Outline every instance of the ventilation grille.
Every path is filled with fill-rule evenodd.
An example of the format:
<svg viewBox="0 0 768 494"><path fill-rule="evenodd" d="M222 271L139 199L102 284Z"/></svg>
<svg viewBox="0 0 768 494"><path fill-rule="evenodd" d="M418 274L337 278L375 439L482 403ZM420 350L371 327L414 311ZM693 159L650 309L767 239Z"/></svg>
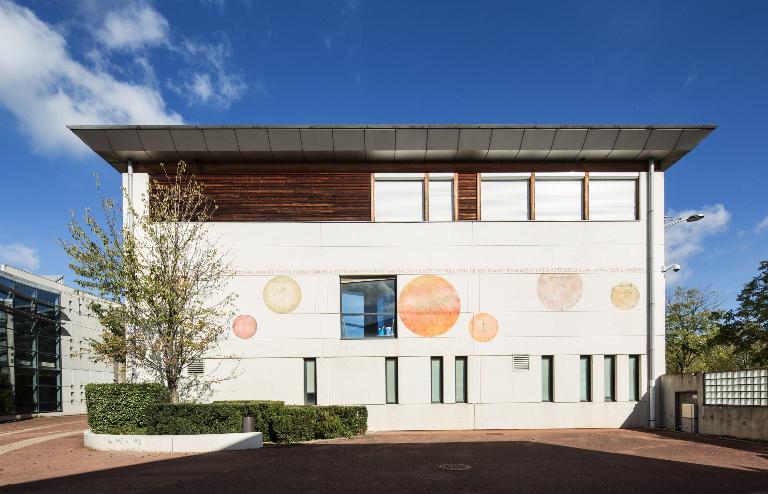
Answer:
<svg viewBox="0 0 768 494"><path fill-rule="evenodd" d="M192 362L188 365L188 373L191 374L203 374L204 370L204 362L201 358Z"/></svg>
<svg viewBox="0 0 768 494"><path fill-rule="evenodd" d="M518 371L529 370L530 366L530 355L513 355L513 370Z"/></svg>

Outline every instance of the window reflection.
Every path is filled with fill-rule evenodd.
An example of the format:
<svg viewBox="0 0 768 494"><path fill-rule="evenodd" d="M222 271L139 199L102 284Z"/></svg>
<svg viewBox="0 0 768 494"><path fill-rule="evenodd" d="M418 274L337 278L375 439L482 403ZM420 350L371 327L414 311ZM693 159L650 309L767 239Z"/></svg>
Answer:
<svg viewBox="0 0 768 494"><path fill-rule="evenodd" d="M341 321L342 339L354 339L396 336L395 320L396 306L395 278L358 279L352 278L341 278Z"/></svg>

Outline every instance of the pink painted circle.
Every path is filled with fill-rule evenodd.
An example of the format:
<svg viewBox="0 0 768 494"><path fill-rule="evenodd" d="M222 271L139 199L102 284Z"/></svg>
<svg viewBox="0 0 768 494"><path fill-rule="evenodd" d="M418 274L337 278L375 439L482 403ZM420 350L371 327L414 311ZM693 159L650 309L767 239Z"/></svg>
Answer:
<svg viewBox="0 0 768 494"><path fill-rule="evenodd" d="M257 323L254 318L248 315L240 315L233 321L232 326L234 334L242 339L249 339L255 335L257 328Z"/></svg>
<svg viewBox="0 0 768 494"><path fill-rule="evenodd" d="M537 294L541 303L550 310L561 311L569 309L575 306L581 298L583 287L582 277L576 273L546 273L540 275L537 286Z"/></svg>

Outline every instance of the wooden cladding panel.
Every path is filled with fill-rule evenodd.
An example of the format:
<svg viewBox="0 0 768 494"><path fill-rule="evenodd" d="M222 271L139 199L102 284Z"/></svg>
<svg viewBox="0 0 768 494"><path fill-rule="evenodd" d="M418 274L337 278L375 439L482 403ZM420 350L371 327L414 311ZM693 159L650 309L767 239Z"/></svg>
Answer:
<svg viewBox="0 0 768 494"><path fill-rule="evenodd" d="M221 174L201 174L194 177L203 185L205 193L215 201L218 208L214 216L215 221L370 221L372 212L371 174L347 172L323 173L312 172L296 173ZM161 183L166 181L165 175L151 175L150 179L156 179Z"/></svg>
<svg viewBox="0 0 768 494"><path fill-rule="evenodd" d="M458 212L457 219L460 221L474 221L478 220L478 204L479 200L478 193L478 173L457 173L457 208Z"/></svg>

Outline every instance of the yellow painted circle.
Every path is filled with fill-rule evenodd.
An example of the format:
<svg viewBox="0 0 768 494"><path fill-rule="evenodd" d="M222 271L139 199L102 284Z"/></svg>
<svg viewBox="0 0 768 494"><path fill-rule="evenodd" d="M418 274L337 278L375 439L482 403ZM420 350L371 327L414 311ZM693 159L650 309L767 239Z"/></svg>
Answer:
<svg viewBox="0 0 768 494"><path fill-rule="evenodd" d="M277 276L268 281L263 290L263 299L268 308L276 313L283 314L288 313L296 309L301 300L301 290L299 285L293 278L286 276Z"/></svg>

